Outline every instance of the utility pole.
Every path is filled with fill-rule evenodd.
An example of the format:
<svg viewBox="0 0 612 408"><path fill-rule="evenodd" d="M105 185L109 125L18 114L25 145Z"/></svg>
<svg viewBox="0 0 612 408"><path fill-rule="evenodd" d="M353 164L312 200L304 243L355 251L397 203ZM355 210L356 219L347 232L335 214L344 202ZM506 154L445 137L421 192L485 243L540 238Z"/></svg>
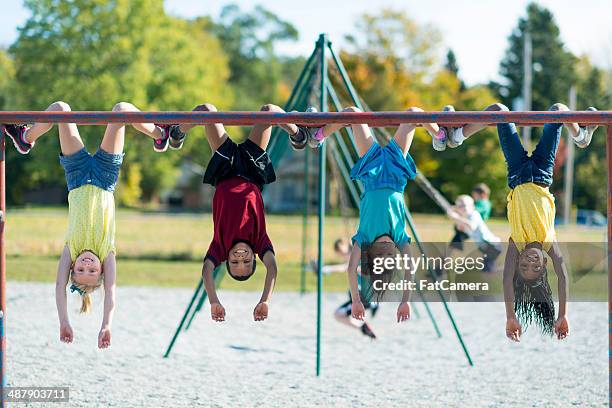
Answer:
<svg viewBox="0 0 612 408"><path fill-rule="evenodd" d="M529 32L524 32L523 67L523 111L531 111L532 107L532 71L533 67L532 60L532 40ZM523 144L527 150L529 149L531 137L531 127L524 127L522 132L523 140Z"/></svg>
<svg viewBox="0 0 612 408"><path fill-rule="evenodd" d="M567 225L570 223L573 194L574 163L575 147L572 138L567 132L567 157L566 161L564 182L563 219L564 224ZM576 100L577 96L576 91L576 87L572 85L569 91L569 106L570 110L575 111L576 109Z"/></svg>

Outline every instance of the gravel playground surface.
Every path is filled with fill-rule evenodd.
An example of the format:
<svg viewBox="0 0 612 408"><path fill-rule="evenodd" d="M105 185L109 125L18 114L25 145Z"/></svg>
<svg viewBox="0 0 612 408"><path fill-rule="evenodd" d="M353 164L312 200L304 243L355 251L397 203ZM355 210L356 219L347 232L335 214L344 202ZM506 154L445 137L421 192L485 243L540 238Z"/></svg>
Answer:
<svg viewBox="0 0 612 408"><path fill-rule="evenodd" d="M83 317L76 316L77 299L71 295L70 312L76 340L70 346L60 342L54 297L54 285L9 282L7 289L7 378L11 386L70 386L70 403L47 405L78 407L238 407L324 407L334 405L340 407L457 407L608 406L608 379L607 308L605 303L570 303L571 336L563 342L543 338L534 330L528 330L520 344L513 344L505 339L503 303L453 303L451 307L475 363L475 367L469 367L441 304L432 302L431 307L443 333L443 338L437 338L422 304L415 304L422 317L401 325L394 324L395 304L383 304L372 324L380 338L372 341L334 320L332 311L346 299L344 293L325 294L324 301L321 378L315 377L316 299L315 294L275 293L268 322L252 322L252 310L259 297L258 293L221 291L219 295L227 311L225 323L212 323L207 306L197 317L189 331L181 335L170 358L161 358L193 291L185 289L165 289L130 287L119 287L110 350L99 351L96 347L102 307L101 299L96 299L93 316ZM16 406L40 407L45 404L12 404Z"/></svg>

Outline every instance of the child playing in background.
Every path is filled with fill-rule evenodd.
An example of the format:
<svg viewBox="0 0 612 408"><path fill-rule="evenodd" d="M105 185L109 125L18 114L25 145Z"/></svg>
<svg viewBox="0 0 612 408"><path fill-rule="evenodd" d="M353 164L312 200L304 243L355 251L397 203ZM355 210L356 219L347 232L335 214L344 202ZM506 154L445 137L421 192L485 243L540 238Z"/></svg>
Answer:
<svg viewBox="0 0 612 408"><path fill-rule="evenodd" d="M472 189L471 196L473 200L475 209L480 215L483 221L487 221L490 217L491 209L491 202L489 201L490 191L489 187L484 183L479 183ZM454 228L454 234L451 240L450 245L451 248L455 248L461 250L464 248L462 243L470 238L469 234L457 228L459 227L455 223Z"/></svg>
<svg viewBox="0 0 612 408"><path fill-rule="evenodd" d="M399 126L392 140L384 148L375 142L369 127L364 124L351 125L354 140L360 157L351 170L351 179L363 181L365 189L360 201L360 222L357 232L352 239L353 246L349 262L348 273L352 304L352 316L360 320L364 320L365 308L360 297L357 274L362 248L369 252L376 245L376 251L382 248L382 253L376 255L395 257L398 249L403 255L408 253L410 239L405 230L405 206L403 193L407 182L416 176L416 166L409 152L417 124L403 124ZM308 145L317 148L323 140L345 126L341 124L329 124L308 135ZM410 315L409 297L411 291L405 290L397 310L397 321L402 322L408 319ZM422 125L435 138L442 131L436 123ZM406 269L405 280L413 280L412 272ZM344 112L359 112L357 108L349 107ZM418 108L412 108L408 111L423 111Z"/></svg>
<svg viewBox="0 0 612 408"><path fill-rule="evenodd" d="M60 341L71 344L74 335L68 318L66 288L70 283L70 291L81 296L81 313L88 313L91 308L91 293L104 286L104 307L102 325L98 338L98 348L108 348L111 343L111 329L115 300L116 271L115 248L115 210L113 193L118 180L119 172L122 163L125 132L125 124L113 123L108 125L99 149L94 155L90 155L85 148L76 125L72 123L58 123L61 152L59 159L65 171L68 189L69 223L65 245L60 258L56 282L56 303L60 326ZM20 153L27 154L34 146L37 140L52 128L52 124L36 123L29 128L23 125L4 125L4 131ZM167 127L138 123L132 127L154 139L154 150L159 151L166 150L169 137ZM64 102L55 102L48 107L46 111L70 111L70 107ZM114 106L113 111L139 111L132 104L120 103Z"/></svg>
<svg viewBox="0 0 612 408"><path fill-rule="evenodd" d="M256 269L256 254L261 259L267 270L263 292L261 297L253 312L254 321L262 321L268 317L268 305L277 275L277 267L273 247L266 231L264 205L261 193L263 186L273 182L276 178L272 164L265 150L269 142L272 129L272 125L257 125L253 127L247 140L239 145L230 139L222 124L205 124L204 128L209 143L214 153L206 169L203 182L215 186L215 193L213 199L213 212L214 236L204 259L202 274L211 307L212 320L224 322L226 313L217 296L213 275L214 269L225 261L228 274L237 281L245 281L253 275ZM196 125L172 125L169 137L178 145L184 140L185 134ZM292 124L279 125L294 138L304 139L308 130ZM211 103L197 106L193 111L217 111ZM285 112L280 108L274 105L263 105L262 111Z"/></svg>
<svg viewBox="0 0 612 408"><path fill-rule="evenodd" d="M377 337L369 323L364 319L361 323L352 318L351 313L351 306L352 302L350 292L348 300L337 308L334 314L334 316L338 322L348 325L350 327L356 328L360 330L362 334L375 340ZM348 267L348 263L352 249L352 247L349 241L345 239L337 239L334 244L334 251L340 256L348 262L346 262L338 266L342 266L344 272ZM365 309L370 311L373 318L378 310L378 304L368 301L361 295L361 299Z"/></svg>
<svg viewBox="0 0 612 408"><path fill-rule="evenodd" d="M473 198L476 211L480 214L482 219L486 222L490 217L492 209L492 205L490 199L490 189L487 184L483 183L479 183L472 189L471 196Z"/></svg>
<svg viewBox="0 0 612 408"><path fill-rule="evenodd" d="M555 209L554 198L549 190L553 177L554 163L562 129L562 123L544 125L542 137L530 157L522 145L515 125L511 123L502 123L497 125L500 143L508 166L508 184L511 190L508 196L508 218L511 230L508 249L505 260L503 281L506 312L506 336L514 341L520 341L522 326L534 323L539 326L544 334L556 334L558 339L564 339L569 333L569 323L567 317L568 280L566 268L556 238L554 227ZM576 145L582 148L588 147L597 126L580 127L577 123L565 124ZM558 279L559 307L558 317L556 321L552 293L548 283L545 252L551 257ZM485 127L481 125L471 124L460 128L452 129L447 133L454 144L459 144ZM494 104L485 109L489 111L509 111L504 105ZM565 111L569 110L565 105L555 104L549 109L555 111Z"/></svg>
<svg viewBox="0 0 612 408"><path fill-rule="evenodd" d="M485 257L484 268L481 272L489 272L494 271L495 262L501 251L500 238L493 234L484 221L480 212L476 210L475 203L472 197L467 195L460 195L456 200L455 205L449 209L447 213L449 217L455 221L455 229L457 234L463 234L477 243L479 249ZM461 250L463 249L463 241L452 241L450 247Z"/></svg>

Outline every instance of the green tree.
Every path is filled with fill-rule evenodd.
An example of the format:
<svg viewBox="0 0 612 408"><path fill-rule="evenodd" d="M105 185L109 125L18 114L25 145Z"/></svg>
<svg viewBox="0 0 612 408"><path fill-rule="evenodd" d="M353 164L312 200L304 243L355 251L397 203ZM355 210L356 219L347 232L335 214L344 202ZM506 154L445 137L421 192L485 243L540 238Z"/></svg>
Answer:
<svg viewBox="0 0 612 408"><path fill-rule="evenodd" d="M509 46L504 58L500 64L500 73L504 80L503 84L493 84L505 104L511 107L514 99L522 96L522 90L524 74L523 65L524 36L528 31L532 40L532 59L533 65L532 88L532 110L547 110L552 103L559 101L566 101L570 86L575 82L574 66L576 59L571 53L567 51L560 37L560 31L551 12L547 9L534 3L527 5L527 16L519 19L518 25L509 37Z"/></svg>
<svg viewBox="0 0 612 408"><path fill-rule="evenodd" d="M225 85L229 75L227 59L218 41L213 35L199 30L191 24L165 15L162 0L76 0L68 2L26 0L25 5L31 12L31 16L19 30L19 37L10 49L15 65L17 88L14 104L22 109L43 109L54 100L64 100L76 110L110 110L118 101L130 101L142 109L190 109L198 102L213 99L226 106L231 103L231 94ZM153 155L150 140L129 132L126 152L126 167L139 162L142 174L140 187L145 200L153 198L165 187L171 186L179 155ZM39 141L26 163L19 185L25 188L64 182L61 168L57 164L58 142L54 132ZM81 133L87 146L91 149L98 146L103 128L80 127Z"/></svg>
<svg viewBox="0 0 612 408"><path fill-rule="evenodd" d="M602 126L595 132L591 145L586 149L576 149L574 189L574 200L573 204L579 208L592 209L605 213L607 204L605 181L607 177L606 142L606 128ZM577 66L578 77L577 88L577 109L583 109L589 106L594 106L601 110L612 110L612 95L609 90L612 79L612 71L605 72L591 65L587 58L582 58Z"/></svg>
<svg viewBox="0 0 612 408"><path fill-rule="evenodd" d="M243 12L236 4L223 7L220 16L212 25L212 32L216 34L223 45L229 56L230 80L236 93L236 101L233 108L239 110L253 110L258 108L261 104L269 102L279 102L283 72L283 61L276 55L275 48L280 42L295 41L298 37L298 32L292 24L283 20L273 13L262 6L257 6L250 12Z"/></svg>
<svg viewBox="0 0 612 408"><path fill-rule="evenodd" d="M465 83L460 79L459 74L459 67L456 58L455 54L452 49L448 49L446 56L446 61L443 67L447 70L460 80L460 88L462 91L466 89Z"/></svg>

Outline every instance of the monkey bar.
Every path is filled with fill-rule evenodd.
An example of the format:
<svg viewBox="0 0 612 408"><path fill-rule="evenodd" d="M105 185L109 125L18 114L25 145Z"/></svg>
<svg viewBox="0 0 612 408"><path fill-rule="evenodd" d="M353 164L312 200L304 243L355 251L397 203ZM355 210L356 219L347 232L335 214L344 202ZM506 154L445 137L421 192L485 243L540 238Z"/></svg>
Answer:
<svg viewBox="0 0 612 408"><path fill-rule="evenodd" d="M460 112L301 112L282 113L262 111L254 112L235 111L227 112L180 112L127 112L81 111L62 112L54 111L0 111L0 123L9 124L54 123L74 123L84 125L105 125L109 123L147 123L170 124L193 124L222 123L229 126L246 126L260 124L277 124L292 123L311 126L320 126L330 123L357 124L366 124L377 127L396 126L402 123L437 123L441 125L461 125L469 123L491 124L512 122L522 126L536 126L548 123L560 123L577 122L581 124L604 125L612 123L612 111L547 111L525 112L490 111Z"/></svg>

